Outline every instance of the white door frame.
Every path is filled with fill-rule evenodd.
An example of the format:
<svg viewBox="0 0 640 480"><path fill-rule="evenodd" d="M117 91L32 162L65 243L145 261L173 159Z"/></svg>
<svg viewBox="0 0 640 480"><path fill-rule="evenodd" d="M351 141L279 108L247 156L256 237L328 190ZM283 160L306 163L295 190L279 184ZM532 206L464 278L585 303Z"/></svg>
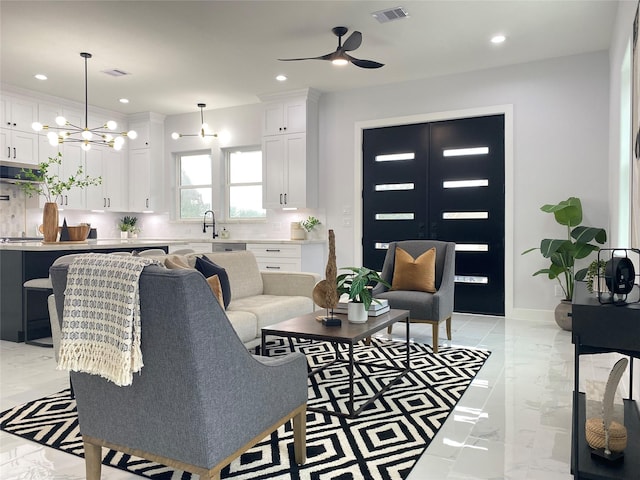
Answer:
<svg viewBox="0 0 640 480"><path fill-rule="evenodd" d="M431 113L355 122L354 167L354 196L353 200L354 234L353 242L354 248L354 259L362 265L362 245L362 168L363 164L362 153L363 130L374 128L459 119L500 114L504 115L505 134L504 138L505 170L505 230L504 234L505 242L504 258L505 262L505 317L513 317L513 288L514 274L513 269L514 261L513 216L514 212L513 203L514 198L513 185L513 104L507 104L469 109Z"/></svg>

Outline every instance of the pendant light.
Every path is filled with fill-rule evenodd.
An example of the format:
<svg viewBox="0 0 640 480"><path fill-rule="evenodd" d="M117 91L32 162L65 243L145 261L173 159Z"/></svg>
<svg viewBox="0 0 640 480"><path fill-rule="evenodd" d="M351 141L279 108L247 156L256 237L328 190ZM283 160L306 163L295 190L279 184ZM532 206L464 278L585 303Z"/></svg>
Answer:
<svg viewBox="0 0 640 480"><path fill-rule="evenodd" d="M94 128L88 128L88 91L87 60L93 56L89 53L83 52L79 55L84 58L85 68L85 98L84 127L72 124L65 117L61 116L56 117L55 122L57 126L44 125L39 122L33 122L32 129L38 132L45 130L54 129L58 132L50 131L47 135L49 142L52 146L65 143L80 143L83 150L90 150L91 145L107 146L119 151L124 144L124 138L127 137L133 139L137 138L137 133L133 130L126 132L115 133L117 126L116 121L109 121L104 124Z"/></svg>
<svg viewBox="0 0 640 480"><path fill-rule="evenodd" d="M203 109L206 108L206 104L202 103L198 103L196 107L200 108L201 118L201 127L199 133L191 134L182 134L175 132L172 133L171 136L174 140L176 140L182 137L197 136L202 138L211 137L217 137L218 135L214 133L207 133L208 129L208 125L204 121L203 113Z"/></svg>

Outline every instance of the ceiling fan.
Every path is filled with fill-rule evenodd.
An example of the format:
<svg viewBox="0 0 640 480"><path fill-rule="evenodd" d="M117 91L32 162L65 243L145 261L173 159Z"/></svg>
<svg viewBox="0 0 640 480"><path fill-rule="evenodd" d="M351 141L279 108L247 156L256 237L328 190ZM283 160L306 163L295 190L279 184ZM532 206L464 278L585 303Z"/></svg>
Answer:
<svg viewBox="0 0 640 480"><path fill-rule="evenodd" d="M362 34L358 31L354 31L342 44L342 38L348 31L348 27L339 26L333 28L332 31L338 38L338 46L334 52L324 55L316 57L297 58L287 59L277 59L281 61L294 61L315 59L320 60L328 60L337 65L345 65L350 62L358 67L372 69L381 67L385 65L375 61L357 59L345 52L356 50L361 45L362 39Z"/></svg>

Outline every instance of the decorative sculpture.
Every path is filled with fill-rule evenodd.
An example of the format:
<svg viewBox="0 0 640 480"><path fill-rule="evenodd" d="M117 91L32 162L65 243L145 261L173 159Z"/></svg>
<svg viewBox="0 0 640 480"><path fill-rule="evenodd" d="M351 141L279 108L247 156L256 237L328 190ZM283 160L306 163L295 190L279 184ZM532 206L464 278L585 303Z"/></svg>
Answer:
<svg viewBox="0 0 640 480"><path fill-rule="evenodd" d="M621 358L614 366L610 374L606 385L602 403L602 418L591 418L587 419L585 427L586 431L586 439L589 446L593 449L592 456L612 462L623 459L623 451L626 447L627 443L627 432L625 426L612 420L613 414L613 410L614 396L621 377L627 366L628 362L628 358Z"/></svg>
<svg viewBox="0 0 640 480"><path fill-rule="evenodd" d="M317 283L313 291L313 300L319 307L327 309L327 316L322 318L323 323L328 326L337 326L341 325L341 320L333 315L333 309L338 305L339 297L337 290L337 269L335 249L335 239L334 230L328 230L329 248L329 252L325 275L325 279Z"/></svg>

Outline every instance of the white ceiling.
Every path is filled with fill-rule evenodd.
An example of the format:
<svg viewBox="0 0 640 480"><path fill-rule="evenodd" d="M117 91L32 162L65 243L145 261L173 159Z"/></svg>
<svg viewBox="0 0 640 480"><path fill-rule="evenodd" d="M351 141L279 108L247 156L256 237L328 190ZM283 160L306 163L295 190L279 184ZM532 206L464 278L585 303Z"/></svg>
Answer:
<svg viewBox="0 0 640 480"><path fill-rule="evenodd" d="M394 0L330 1L52 1L1 0L0 5L0 82L84 103L84 61L78 54L83 51L94 54L89 61L89 104L124 113L152 111L169 115L197 111L196 103L204 102L210 110L257 102L259 94L313 87L325 92L359 88L608 49L618 4L612 0L411 1ZM386 65L374 71L351 66L337 67L326 61L278 62L278 58L317 56L334 51L338 43L330 28L341 25L363 32L362 46L352 53L353 57L378 61ZM372 12L403 5L410 17L382 24L372 17ZM115 78L100 72L115 68L129 72L129 76ZM498 46L489 43L491 35L505 33L508 41ZM273 78L283 72L290 79L282 84ZM35 80L35 73L46 73L48 81ZM128 106L117 102L122 96L132 100Z"/></svg>

